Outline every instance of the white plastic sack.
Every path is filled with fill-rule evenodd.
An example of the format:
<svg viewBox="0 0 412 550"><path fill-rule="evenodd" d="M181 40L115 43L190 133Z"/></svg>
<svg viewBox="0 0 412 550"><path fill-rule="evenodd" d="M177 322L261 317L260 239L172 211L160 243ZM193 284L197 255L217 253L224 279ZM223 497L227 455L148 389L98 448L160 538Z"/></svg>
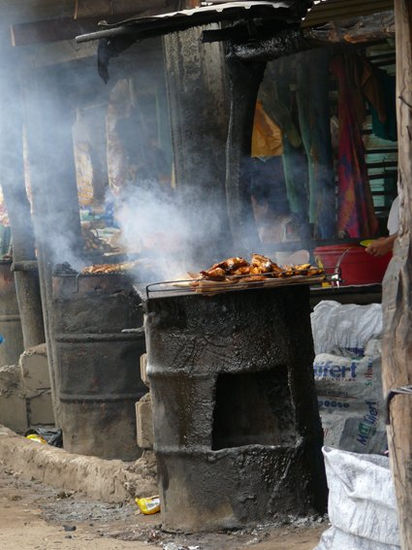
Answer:
<svg viewBox="0 0 412 550"><path fill-rule="evenodd" d="M325 300L316 305L311 315L312 330L314 343L315 354L324 353L335 353L341 355L363 355L365 347L369 340L373 338L379 338L382 332L382 311L381 304L372 304L363 306L354 304L341 304L335 301L329 301Z"/></svg>
<svg viewBox="0 0 412 550"><path fill-rule="evenodd" d="M316 356L314 363L314 376L317 395L324 436L325 445L349 451L364 453L383 453L386 449L387 442L385 420L385 412L381 376L381 340L374 339L369 341L365 351L365 356L361 358L351 357L346 357L323 353Z"/></svg>
<svg viewBox="0 0 412 550"><path fill-rule="evenodd" d="M324 446L323 452L329 489L328 513L332 527L323 534L319 543L315 550L400 550L400 545L394 488L387 457L375 455L363 455L339 450Z"/></svg>

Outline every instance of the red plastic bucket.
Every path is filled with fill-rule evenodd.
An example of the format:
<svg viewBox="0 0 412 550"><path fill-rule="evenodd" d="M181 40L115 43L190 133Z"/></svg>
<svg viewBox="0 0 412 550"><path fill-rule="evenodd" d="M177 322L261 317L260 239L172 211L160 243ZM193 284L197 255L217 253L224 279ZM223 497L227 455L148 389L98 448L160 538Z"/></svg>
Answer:
<svg viewBox="0 0 412 550"><path fill-rule="evenodd" d="M333 272L336 266L340 265L343 282L342 285L355 285L381 283L392 254L390 253L380 257L374 257L367 253L365 247L359 245L343 244L324 246L316 247L314 251L315 259L321 263L328 274Z"/></svg>

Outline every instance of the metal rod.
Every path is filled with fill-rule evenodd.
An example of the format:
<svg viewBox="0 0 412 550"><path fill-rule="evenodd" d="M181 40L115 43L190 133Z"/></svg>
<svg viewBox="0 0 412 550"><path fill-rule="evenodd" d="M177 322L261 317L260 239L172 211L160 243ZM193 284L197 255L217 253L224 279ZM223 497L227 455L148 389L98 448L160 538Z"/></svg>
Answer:
<svg viewBox="0 0 412 550"><path fill-rule="evenodd" d="M98 40L105 38L111 38L117 36L128 34L132 34L134 32L131 26L119 26L121 27L106 29L107 30L98 31L74 37L77 43L82 43L91 41Z"/></svg>

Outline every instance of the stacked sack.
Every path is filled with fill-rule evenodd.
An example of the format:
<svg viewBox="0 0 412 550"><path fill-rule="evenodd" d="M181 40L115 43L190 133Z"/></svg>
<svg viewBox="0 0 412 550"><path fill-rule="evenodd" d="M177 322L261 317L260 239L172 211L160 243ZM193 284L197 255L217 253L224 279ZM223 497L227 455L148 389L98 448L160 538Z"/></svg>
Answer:
<svg viewBox="0 0 412 550"><path fill-rule="evenodd" d="M325 445L352 452L382 454L386 449L385 412L381 376L381 351L382 311L380 303L363 306L352 304L343 305L334 301L322 301L314 309L311 318L315 351L314 374L320 414L324 431Z"/></svg>
<svg viewBox="0 0 412 550"><path fill-rule="evenodd" d="M394 487L387 457L374 455L353 453L325 447L323 452L329 489L328 513L331 527L323 533L320 541L314 550L400 550L400 543Z"/></svg>

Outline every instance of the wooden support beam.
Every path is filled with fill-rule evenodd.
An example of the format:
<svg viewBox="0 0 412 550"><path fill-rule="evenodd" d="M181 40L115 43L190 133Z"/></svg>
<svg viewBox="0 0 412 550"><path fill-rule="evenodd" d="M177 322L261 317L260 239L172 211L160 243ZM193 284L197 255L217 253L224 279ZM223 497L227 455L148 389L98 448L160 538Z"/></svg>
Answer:
<svg viewBox="0 0 412 550"><path fill-rule="evenodd" d="M393 0L364 0L361 2L358 0L329 0L314 5L305 18L303 22L303 26L312 26L328 22L333 20L353 18L358 16L372 14L381 11L389 10L393 9Z"/></svg>
<svg viewBox="0 0 412 550"><path fill-rule="evenodd" d="M93 3L77 0L74 17L65 17L14 24L10 26L11 42L12 46L24 46L33 44L48 43L66 40L73 40L76 36L89 33L98 30L98 22L104 18L108 23L114 23L130 16L147 16L174 11L180 8L180 0L151 0L150 7L147 1L125 0L112 4L111 0L99 0Z"/></svg>
<svg viewBox="0 0 412 550"><path fill-rule="evenodd" d="M64 40L71 40L81 34L96 31L98 24L98 17L77 20L67 17L56 19L14 24L10 28L12 46L24 46L33 44L54 42Z"/></svg>
<svg viewBox="0 0 412 550"><path fill-rule="evenodd" d="M383 344L383 381L386 394L402 386L412 385L412 187L412 3L408 0L395 0L397 104L399 162L398 185L400 201L400 226L392 260L385 276L383 290L384 333ZM395 394L390 403L390 425L388 429L389 451L397 498L401 545L402 550L411 550L412 544L412 394Z"/></svg>
<svg viewBox="0 0 412 550"><path fill-rule="evenodd" d="M172 141L173 145L176 191L190 208L186 209L186 222L191 229L188 233L188 243L186 249L187 261L191 262L195 256L194 249L200 265L213 261L213 255L220 256L225 254L221 246L228 243L228 226L225 197L225 152L224 147L226 136L228 107L226 101L223 49L217 44L202 44L200 40L202 28L198 26L183 33L175 33L165 36L163 40L165 56L165 72L167 84ZM196 243L204 243L200 250ZM219 224L212 222L219 218Z"/></svg>
<svg viewBox="0 0 412 550"><path fill-rule="evenodd" d="M75 5L74 18L79 19L85 17L105 17L134 14L135 15L166 13L170 11L174 11L181 8L181 0L150 0L150 3L146 0L95 0L91 2L90 0L76 0Z"/></svg>
<svg viewBox="0 0 412 550"><path fill-rule="evenodd" d="M54 340L52 297L52 272L56 263L67 261L72 262L71 255L81 255L83 248L77 191L73 146L72 127L74 119L73 104L73 93L69 93L70 86L75 87L79 81L73 79L73 73L63 67L57 68L50 67L33 72L26 71L24 80L25 122L27 138L27 149L33 201L33 218L36 240L42 302L53 404L56 424L60 426L59 385Z"/></svg>
<svg viewBox="0 0 412 550"><path fill-rule="evenodd" d="M0 79L2 83L0 90L0 108L2 114L0 118L0 162L1 184L9 216L13 246L13 259L15 268L17 263L24 265L28 261L35 261L35 245L30 206L26 192L24 177L23 148L23 129L21 96L17 76L15 71L10 72L9 63L16 65L18 61L15 56L7 57L8 63L4 63L4 58L0 64ZM14 277L22 329L24 345L26 350L45 341L39 283L37 272L20 269L15 269Z"/></svg>
<svg viewBox="0 0 412 550"><path fill-rule="evenodd" d="M395 31L393 10L361 16L356 18L335 21L333 19L320 26L308 27L306 20L303 25L308 38L326 42L332 42L337 43L341 42L358 43L382 40L394 37Z"/></svg>

